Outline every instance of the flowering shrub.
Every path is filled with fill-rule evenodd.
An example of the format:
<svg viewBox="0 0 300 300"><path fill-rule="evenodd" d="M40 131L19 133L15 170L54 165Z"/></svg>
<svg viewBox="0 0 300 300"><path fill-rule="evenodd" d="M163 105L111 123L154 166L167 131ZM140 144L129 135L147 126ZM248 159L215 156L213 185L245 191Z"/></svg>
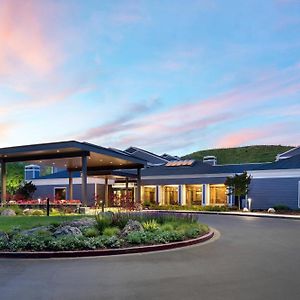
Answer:
<svg viewBox="0 0 300 300"><path fill-rule="evenodd" d="M159 230L159 225L156 221L156 220L153 219L142 223L144 229L147 231L153 232L157 230L158 228Z"/></svg>

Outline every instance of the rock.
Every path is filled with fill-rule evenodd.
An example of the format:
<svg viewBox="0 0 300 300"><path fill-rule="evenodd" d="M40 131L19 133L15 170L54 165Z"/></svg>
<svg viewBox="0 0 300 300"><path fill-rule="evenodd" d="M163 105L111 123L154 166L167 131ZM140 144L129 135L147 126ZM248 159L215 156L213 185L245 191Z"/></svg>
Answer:
<svg viewBox="0 0 300 300"><path fill-rule="evenodd" d="M37 227L27 230L21 231L20 234L25 236L29 236L34 235L40 232L49 232L50 235L49 228L45 226L39 226L41 227Z"/></svg>
<svg viewBox="0 0 300 300"><path fill-rule="evenodd" d="M9 240L9 239L8 235L4 232L0 231L0 239L7 241Z"/></svg>
<svg viewBox="0 0 300 300"><path fill-rule="evenodd" d="M135 220L129 220L121 232L120 236L125 237L130 233L133 232L139 232L144 231L144 229L141 223Z"/></svg>
<svg viewBox="0 0 300 300"><path fill-rule="evenodd" d="M270 213L275 213L276 212L274 208L269 208L267 212Z"/></svg>
<svg viewBox="0 0 300 300"><path fill-rule="evenodd" d="M96 220L93 218L84 218L80 219L69 222L64 223L65 226L78 227L91 227L96 225Z"/></svg>
<svg viewBox="0 0 300 300"><path fill-rule="evenodd" d="M1 213L2 216L15 216L16 214L14 210L10 209L4 209Z"/></svg>
<svg viewBox="0 0 300 300"><path fill-rule="evenodd" d="M77 236L82 236L82 232L81 231L78 227L74 227L67 225L65 226L64 226L57 228L53 235L57 237L62 236L70 235Z"/></svg>
<svg viewBox="0 0 300 300"><path fill-rule="evenodd" d="M31 215L32 209L27 208L23 210L23 214L26 215Z"/></svg>
<svg viewBox="0 0 300 300"><path fill-rule="evenodd" d="M249 212L249 209L245 207L244 209L243 207L243 212Z"/></svg>

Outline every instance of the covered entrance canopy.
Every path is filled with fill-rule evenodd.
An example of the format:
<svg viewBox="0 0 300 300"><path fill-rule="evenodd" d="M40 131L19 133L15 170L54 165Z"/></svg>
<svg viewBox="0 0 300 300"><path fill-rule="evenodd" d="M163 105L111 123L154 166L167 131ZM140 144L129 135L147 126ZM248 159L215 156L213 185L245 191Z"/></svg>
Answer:
<svg viewBox="0 0 300 300"><path fill-rule="evenodd" d="M146 165L146 162L127 153L119 150L101 147L90 143L74 141L59 142L38 144L3 148L0 148L1 174L1 201L3 204L6 200L6 163L13 162L28 162L41 165L51 165L55 167L67 169L70 173L70 184L72 181L72 171L82 171L82 201L85 205L87 201L87 177L88 173L95 175L102 174L109 170L130 169L137 169L137 194L136 201L140 202L140 181L141 174L140 170Z"/></svg>

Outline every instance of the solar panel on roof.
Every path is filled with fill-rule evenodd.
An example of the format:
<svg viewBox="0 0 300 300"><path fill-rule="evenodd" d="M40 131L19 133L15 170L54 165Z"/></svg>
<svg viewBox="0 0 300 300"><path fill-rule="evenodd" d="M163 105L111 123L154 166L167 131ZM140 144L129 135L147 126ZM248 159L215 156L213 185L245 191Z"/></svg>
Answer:
<svg viewBox="0 0 300 300"><path fill-rule="evenodd" d="M164 165L167 167L172 167L185 166L189 166L194 165L192 164L196 161L194 160L183 160L179 161L171 161Z"/></svg>

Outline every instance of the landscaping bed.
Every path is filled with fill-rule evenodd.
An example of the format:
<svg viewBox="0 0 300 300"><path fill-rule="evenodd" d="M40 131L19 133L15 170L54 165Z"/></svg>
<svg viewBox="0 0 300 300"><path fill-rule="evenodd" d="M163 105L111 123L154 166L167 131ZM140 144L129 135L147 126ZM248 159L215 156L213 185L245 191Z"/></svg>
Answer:
<svg viewBox="0 0 300 300"><path fill-rule="evenodd" d="M164 205L152 204L153 203L144 205L144 209L155 210L164 210L168 211L177 210L181 210L200 211L233 211L231 210L235 211L238 209L235 207L230 207L223 205L208 205L204 206L198 205Z"/></svg>
<svg viewBox="0 0 300 300"><path fill-rule="evenodd" d="M189 214L182 216L178 215L154 213L114 213L108 212L99 214L94 217L81 217L76 216L68 217L0 217L0 254L11 253L41 253L43 252L48 253L47 258L49 253L69 251L73 252L82 251L98 251L103 250L102 254L110 250L115 253L126 253L143 252L147 250L138 251L137 248L150 247L147 251L158 250L157 245L174 245L178 243L177 247L195 243L200 241L202 235L206 240L209 236L209 230L208 226L198 222L195 217ZM15 219L19 226L5 226L4 223L10 219ZM25 218L32 220L31 227L29 222ZM127 250L122 252L123 249Z"/></svg>

